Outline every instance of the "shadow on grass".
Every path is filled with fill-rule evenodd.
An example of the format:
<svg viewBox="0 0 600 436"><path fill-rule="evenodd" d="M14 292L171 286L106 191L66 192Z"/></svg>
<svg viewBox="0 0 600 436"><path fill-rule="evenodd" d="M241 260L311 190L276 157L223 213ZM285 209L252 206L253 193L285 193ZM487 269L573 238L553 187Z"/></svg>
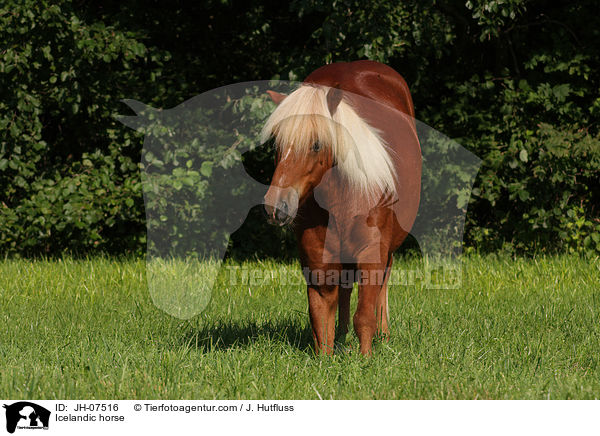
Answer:
<svg viewBox="0 0 600 436"><path fill-rule="evenodd" d="M257 343L264 344L268 346L278 346L291 347L306 352L312 353L312 335L310 328L296 319L284 319L275 321L267 321L259 323L254 321L219 323L191 328L182 336L181 340L185 345L203 350L204 352L245 348Z"/></svg>

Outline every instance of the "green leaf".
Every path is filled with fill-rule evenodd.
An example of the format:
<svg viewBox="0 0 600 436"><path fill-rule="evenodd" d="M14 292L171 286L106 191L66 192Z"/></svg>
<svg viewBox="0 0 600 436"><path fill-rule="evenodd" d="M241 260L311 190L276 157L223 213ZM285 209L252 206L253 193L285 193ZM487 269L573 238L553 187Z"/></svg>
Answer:
<svg viewBox="0 0 600 436"><path fill-rule="evenodd" d="M527 162L528 160L528 154L526 150L524 149L522 149L519 154L519 157L522 162Z"/></svg>
<svg viewBox="0 0 600 436"><path fill-rule="evenodd" d="M209 161L204 161L201 166L200 171L200 173L204 176L208 178L212 175L213 163Z"/></svg>
<svg viewBox="0 0 600 436"><path fill-rule="evenodd" d="M522 201L527 201L530 197L530 195L528 191L522 190L518 192L519 199Z"/></svg>
<svg viewBox="0 0 600 436"><path fill-rule="evenodd" d="M554 95L557 99L560 102L564 101L568 96L570 93L570 85L568 84L561 84L554 87L553 87L552 91Z"/></svg>

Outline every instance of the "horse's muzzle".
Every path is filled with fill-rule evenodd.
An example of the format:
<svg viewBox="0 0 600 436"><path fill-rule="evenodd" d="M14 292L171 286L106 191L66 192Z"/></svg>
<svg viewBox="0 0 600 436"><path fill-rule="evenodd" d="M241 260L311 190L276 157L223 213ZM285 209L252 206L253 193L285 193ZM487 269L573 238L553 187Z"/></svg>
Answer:
<svg viewBox="0 0 600 436"><path fill-rule="evenodd" d="M264 198L264 209L269 223L276 225L283 226L292 222L296 215L298 206L298 196L296 192L293 188L287 188L283 189L277 187L271 186Z"/></svg>
<svg viewBox="0 0 600 436"><path fill-rule="evenodd" d="M278 205L274 207L269 205L264 204L264 209L269 223L276 225L282 226L286 225L293 220L293 217L289 215L289 207L285 201L281 201Z"/></svg>

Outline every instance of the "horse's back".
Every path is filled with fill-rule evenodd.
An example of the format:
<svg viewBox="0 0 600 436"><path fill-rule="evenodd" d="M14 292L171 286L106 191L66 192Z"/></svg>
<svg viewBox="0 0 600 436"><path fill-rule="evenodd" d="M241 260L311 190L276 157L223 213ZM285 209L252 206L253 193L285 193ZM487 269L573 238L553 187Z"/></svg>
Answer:
<svg viewBox="0 0 600 436"><path fill-rule="evenodd" d="M392 68L378 62L367 60L350 62L343 62L325 65L311 73L304 82L327 86L340 89L355 94L369 98L392 107L414 118L414 107L407 83L401 75Z"/></svg>

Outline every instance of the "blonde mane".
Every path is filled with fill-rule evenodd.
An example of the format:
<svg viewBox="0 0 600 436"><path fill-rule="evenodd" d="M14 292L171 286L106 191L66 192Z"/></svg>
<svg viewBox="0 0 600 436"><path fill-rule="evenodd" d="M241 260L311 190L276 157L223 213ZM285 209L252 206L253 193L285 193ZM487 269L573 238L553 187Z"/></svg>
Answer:
<svg viewBox="0 0 600 436"><path fill-rule="evenodd" d="M360 117L352 107L343 98L332 116L329 111L327 101L327 93L330 88L324 86L302 85L283 100L268 119L261 132L261 141L265 142L273 137L280 151L285 152L290 149L296 153L307 156L317 140L325 147L330 147L339 170L352 187L369 196L381 196L387 189L388 193L396 194L396 172L388 151L388 147L381 138L379 132Z"/></svg>

